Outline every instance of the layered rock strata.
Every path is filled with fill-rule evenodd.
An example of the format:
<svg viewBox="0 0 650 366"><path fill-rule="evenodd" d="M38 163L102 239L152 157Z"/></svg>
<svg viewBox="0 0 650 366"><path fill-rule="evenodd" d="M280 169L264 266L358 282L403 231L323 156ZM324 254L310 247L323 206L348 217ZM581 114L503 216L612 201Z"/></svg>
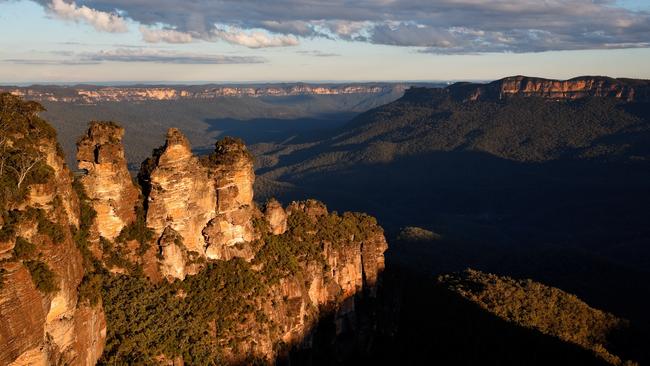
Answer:
<svg viewBox="0 0 650 366"><path fill-rule="evenodd" d="M18 101L11 101L21 106L9 122L17 124L8 126L8 139L11 144L18 144L23 137L29 139L33 161L42 162L33 175L35 183L28 183L25 197L12 202L8 196L3 196L2 203L11 209L2 214L0 249L0 365L47 365L56 364L93 365L102 353L106 335L106 325L101 304L91 306L80 301L77 290L84 274L82 256L73 239L73 233L79 226L79 202L72 188L72 174L66 167L52 129L34 115L21 115L32 106ZM19 122L24 122L28 125L23 130Z"/></svg>
<svg viewBox="0 0 650 366"><path fill-rule="evenodd" d="M443 89L415 88L408 89L404 95L414 98L449 96L456 100L463 101L490 100L500 100L515 97L535 97L553 100L572 100L590 97L601 97L614 98L627 102L650 102L650 81L644 80L621 79L593 76L584 76L566 80L554 80L522 76L512 76L485 84L462 82L453 84Z"/></svg>
<svg viewBox="0 0 650 366"><path fill-rule="evenodd" d="M192 153L189 142L178 129L170 129L167 134L166 143L154 156L144 163L140 178L145 181L146 205L146 220L147 226L153 229L155 238L160 238L166 229L170 228L180 236L185 250L205 255L205 243L202 231L206 226L216 215L216 192L213 184L209 177L208 171ZM166 273L174 277L183 278L181 274ZM175 268L181 268L180 264L176 264ZM169 258L163 260L169 262Z"/></svg>
<svg viewBox="0 0 650 366"><path fill-rule="evenodd" d="M182 279L199 272L207 261L213 266L238 257L250 262L244 264L260 278L270 281L263 293L241 294L254 305L257 313L238 327L247 336L229 340L237 344L237 348L223 347L229 361L241 362L239 351L271 360L283 352L277 344L308 347L322 315L333 313L336 334L354 333L360 325L356 309L359 297L374 296L383 266L383 253L387 247L381 228L366 216L340 216L329 213L324 205L315 201L293 203L285 210L278 201L269 201L262 213L253 202L253 160L241 141L227 138L218 142L213 155L200 159L192 154L189 142L177 129L169 129L165 143L143 165L139 176L142 193L128 175L121 140L125 130L112 123L94 122L79 143L78 161L84 173L79 179L88 197L78 196L73 189L73 176L65 165L52 130L46 130L53 137L40 137L35 151L36 161L41 163L37 183L30 182L24 198L8 205L6 196L0 202L12 210L0 219L0 365L94 365L102 355L107 335L107 325L101 300L101 288L96 288L96 302L90 299L89 283L81 281L90 276L117 276L101 269L107 263L93 260L87 231L89 226L107 251L101 255L123 267L112 271L128 276L141 269L146 274L152 264L167 280ZM80 213L89 205L96 213L94 220ZM335 222L344 222L351 228L342 231ZM9 137L24 138L25 131ZM304 245L304 251L294 249L294 245ZM149 240L144 232L154 232ZM250 311L248 307L234 311ZM43 122L35 127L46 128Z"/></svg>
<svg viewBox="0 0 650 366"><path fill-rule="evenodd" d="M77 157L79 169L86 171L80 180L87 194L91 200L92 207L97 212L96 225L99 235L111 240L118 236L123 228L134 221L136 217L135 207L138 202L139 192L133 183L127 168L122 141L124 129L111 122L92 122L86 135L79 140Z"/></svg>
<svg viewBox="0 0 650 366"><path fill-rule="evenodd" d="M240 245L254 239L254 235L251 218L254 210L253 199L253 186L254 182L253 159L240 139L226 138L216 143L215 151L209 158L206 164L209 168L211 178L213 179L216 191L216 217L211 221L203 232L207 243L206 256L211 259L222 259L226 260L236 257L242 257L250 259L252 254L249 249Z"/></svg>

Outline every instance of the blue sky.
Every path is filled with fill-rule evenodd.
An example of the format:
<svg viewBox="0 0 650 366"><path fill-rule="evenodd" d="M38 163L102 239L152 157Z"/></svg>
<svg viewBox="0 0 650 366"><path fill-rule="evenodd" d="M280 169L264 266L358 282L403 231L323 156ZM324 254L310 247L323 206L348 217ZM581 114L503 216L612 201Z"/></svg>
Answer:
<svg viewBox="0 0 650 366"><path fill-rule="evenodd" d="M607 75L617 77L650 78L650 1L566 0L430 0L336 0L322 1L287 0L193 1L191 7L183 0L93 0L72 2L68 0L0 0L0 83L118 81L149 81L188 82L404 80L485 80L520 74L564 79L579 75Z"/></svg>

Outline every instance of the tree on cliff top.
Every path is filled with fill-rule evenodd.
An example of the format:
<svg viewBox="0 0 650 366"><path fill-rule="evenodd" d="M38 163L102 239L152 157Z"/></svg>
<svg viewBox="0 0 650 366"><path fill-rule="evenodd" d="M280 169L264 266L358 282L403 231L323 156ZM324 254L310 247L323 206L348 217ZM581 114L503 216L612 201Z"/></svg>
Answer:
<svg viewBox="0 0 650 366"><path fill-rule="evenodd" d="M14 204L22 201L26 195L28 186L35 183L44 183L51 176L52 170L44 161L44 155L39 149L42 139L52 140L56 138L56 132L52 127L39 117L38 113L45 109L39 104L34 102L26 102L17 97L10 94L0 94L0 205L4 209L10 209Z"/></svg>

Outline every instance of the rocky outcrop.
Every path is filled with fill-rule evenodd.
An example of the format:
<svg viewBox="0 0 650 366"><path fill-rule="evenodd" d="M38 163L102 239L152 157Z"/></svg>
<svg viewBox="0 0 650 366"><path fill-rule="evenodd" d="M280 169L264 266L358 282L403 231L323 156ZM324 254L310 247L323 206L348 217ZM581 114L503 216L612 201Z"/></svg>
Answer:
<svg viewBox="0 0 650 366"><path fill-rule="evenodd" d="M183 279L186 274L179 245L173 244L164 244L166 240L160 240L168 228L172 230L182 239L177 239L188 256L228 260L236 257L241 257L250 260L253 254L249 244L255 237L251 219L256 211L253 201L253 189L254 175L252 158L241 141L227 138L218 142L214 153L202 160L192 154L189 142L178 129L170 129L164 146L154 152L154 156L143 163L139 177L144 188L146 201L146 223L154 232L154 236L158 239L165 276Z"/></svg>
<svg viewBox="0 0 650 366"><path fill-rule="evenodd" d="M274 199L270 199L266 204L264 211L264 215L269 225L270 232L275 235L281 235L286 231L287 227L287 215L283 207L278 201Z"/></svg>
<svg viewBox="0 0 650 366"><path fill-rule="evenodd" d="M111 240L118 236L123 228L134 221L136 217L135 210L139 195L139 191L133 183L127 168L122 141L124 129L111 122L92 122L86 135L79 140L77 157L79 169L85 170L86 174L79 179L91 201L92 207L97 212L96 227L100 235Z"/></svg>
<svg viewBox="0 0 650 366"><path fill-rule="evenodd" d="M161 259L160 270L162 275L167 278L175 278L184 279L186 274L186 265L188 261L188 254L183 243L183 239L171 226L167 226L164 230L162 235L158 241L158 245L160 249L160 255Z"/></svg>
<svg viewBox="0 0 650 366"><path fill-rule="evenodd" d="M147 226L154 230L154 236L159 239L168 226L181 236L185 250L205 255L205 243L202 231L206 226L216 215L217 198L214 185L208 174L208 170L200 163L198 158L192 154L189 142L178 129L170 129L167 134L166 144L144 163L139 177L143 183L146 196L146 220ZM174 268L181 268L181 264L175 264Z"/></svg>
<svg viewBox="0 0 650 366"><path fill-rule="evenodd" d="M241 245L254 239L252 223L253 205L253 188L254 180L253 161L252 157L241 140L226 137L217 143L214 152L205 163L214 182L216 193L216 216L209 224L204 231L207 245L206 254L209 259L230 259L234 256L239 256L249 259L252 253Z"/></svg>
<svg viewBox="0 0 650 366"><path fill-rule="evenodd" d="M19 105L9 122L9 140L13 146L21 148L14 154L22 154L38 164L25 181L27 185L24 197L2 196L3 211L8 207L13 209L3 212L0 245L0 272L4 272L0 289L0 364L26 365L68 364L77 365L93 365L103 350L106 333L103 311L101 305L90 306L80 303L77 290L84 274L82 255L73 239L73 234L79 226L79 202L72 188L72 175L65 164L51 127L34 115L24 114L34 106L14 100L7 108Z"/></svg>
<svg viewBox="0 0 650 366"><path fill-rule="evenodd" d="M406 99L423 101L427 98L437 99L444 96L451 96L454 100L463 101L490 100L498 100L515 97L536 97L554 100L572 100L590 97L600 97L615 98L627 102L650 102L650 80L616 79L597 76L583 76L567 80L554 80L522 76L512 76L485 84L462 82L456 83L443 89L415 88L408 89L405 94Z"/></svg>
<svg viewBox="0 0 650 366"><path fill-rule="evenodd" d="M108 300L104 308L101 297L123 295L102 293L102 284L123 281L137 273L137 280L155 286L175 286L179 283L153 285L138 276L144 273L153 283L163 277L168 280L201 281L201 273L218 276L193 287L176 287L171 297L195 301L188 310L199 315L207 297L191 298L202 292L225 304L199 323L197 337L213 334L207 349L217 348L227 362L247 362L243 355L272 360L290 347L309 347L322 316L332 315L336 334L348 333L353 340L362 325L357 310L360 299L375 296L387 246L382 230L369 215L329 213L325 205L313 200L293 203L285 210L279 202L270 200L262 213L253 202L253 160L241 140L227 138L217 142L214 154L202 159L193 155L188 141L177 129L169 129L165 144L143 163L139 178L143 188L143 202L127 171L121 140L125 130L112 123L94 122L78 144L79 165L86 173L79 178L84 189L73 188L73 176L64 163L52 129L45 138L41 132L35 148L29 150L38 170L21 196L1 196L0 204L12 209L0 216L0 365L94 365L106 346L107 325L117 304ZM218 316L242 315L232 327L217 330ZM20 139L47 124L39 122L10 137ZM162 355L158 359L183 364L182 358ZM101 244L102 253L93 252L94 239ZM168 301L164 296L151 301ZM115 347L114 337L107 345ZM204 292L211 288L218 292Z"/></svg>
<svg viewBox="0 0 650 366"><path fill-rule="evenodd" d="M294 85L236 86L231 85L223 86L161 87L138 87L126 86L122 87L108 86L89 86L79 87L43 88L38 86L20 87L6 87L0 86L0 92L8 92L18 96L37 101L62 102L85 104L95 104L99 102L134 102L168 100L180 100L195 99L202 100L223 97L274 97L308 95L376 94L383 94L403 91L406 86L405 84L384 84L312 85L299 83Z"/></svg>
<svg viewBox="0 0 650 366"><path fill-rule="evenodd" d="M376 296L380 276L384 269L383 254L388 248L382 229L370 217L349 215L342 217L328 211L325 205L314 200L294 202L287 207L286 213L292 223L278 241L294 241L312 242L308 246L318 249L313 260L298 260L294 274L284 276L271 286L267 293L258 295L256 313L258 318L268 319L263 323L247 323L242 325L247 333L245 338L234 336L237 354L228 354L229 363L236 364L246 361L238 358L238 354L249 354L265 360L283 359L290 349L308 352L321 346L314 344L314 337L329 337L332 346L353 349L363 343L362 337L371 332L358 307ZM266 251L262 248L254 254L253 263L264 271ZM340 228L347 223L360 229L358 233ZM343 236L332 235L340 229ZM219 343L228 342L227 338L218 340ZM264 236L262 241L274 240Z"/></svg>

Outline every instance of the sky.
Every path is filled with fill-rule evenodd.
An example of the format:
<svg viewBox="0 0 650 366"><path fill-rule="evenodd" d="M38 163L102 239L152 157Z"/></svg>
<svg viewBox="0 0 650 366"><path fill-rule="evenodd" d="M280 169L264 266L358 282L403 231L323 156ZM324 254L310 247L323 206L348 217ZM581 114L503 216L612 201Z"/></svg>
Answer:
<svg viewBox="0 0 650 366"><path fill-rule="evenodd" d="M584 75L599 75L650 79L650 0L230 0L0 0L0 84L87 82L172 82L176 83L314 81L421 81L492 80L511 75L525 75L561 79Z"/></svg>

